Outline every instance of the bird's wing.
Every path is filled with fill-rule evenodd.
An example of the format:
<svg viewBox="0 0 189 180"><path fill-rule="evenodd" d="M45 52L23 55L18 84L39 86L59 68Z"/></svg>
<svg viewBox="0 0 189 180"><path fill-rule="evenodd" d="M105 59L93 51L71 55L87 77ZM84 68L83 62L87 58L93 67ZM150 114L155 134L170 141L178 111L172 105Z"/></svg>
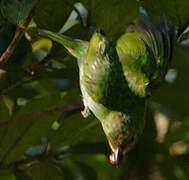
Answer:
<svg viewBox="0 0 189 180"><path fill-rule="evenodd" d="M174 40L174 28L172 28L164 18L160 19L159 22L154 23L153 21L149 19L144 18L136 25L132 25L126 33L122 36L120 38L117 42L117 49L124 71L125 76L129 84L130 88L134 90L134 92L140 96L147 96L151 91L152 87L158 84L162 81L170 65L170 61L171 59Z"/></svg>
<svg viewBox="0 0 189 180"><path fill-rule="evenodd" d="M89 46L86 58L83 64L83 75L81 75L82 83L84 85L85 89L88 94L94 101L103 105L109 108L114 108L115 110L116 104L116 100L119 99L120 93L120 87L124 88L122 87L124 86L120 84L123 84L124 78L121 71L122 71L121 63L120 63L115 47L109 41L105 40L100 41L98 36L101 36L99 35L94 35L91 40L89 44Z"/></svg>
<svg viewBox="0 0 189 180"><path fill-rule="evenodd" d="M139 33L135 32L130 33L128 32L123 35L117 42L117 46L116 46L119 57L121 62L125 77L128 82L129 87L130 87L135 94L142 97L146 96L146 89L150 80L149 81L150 72L147 72L149 71L144 69L149 65L150 67L150 64L152 69L153 67L153 63L149 64L150 61L148 61L149 55L145 44L141 38Z"/></svg>

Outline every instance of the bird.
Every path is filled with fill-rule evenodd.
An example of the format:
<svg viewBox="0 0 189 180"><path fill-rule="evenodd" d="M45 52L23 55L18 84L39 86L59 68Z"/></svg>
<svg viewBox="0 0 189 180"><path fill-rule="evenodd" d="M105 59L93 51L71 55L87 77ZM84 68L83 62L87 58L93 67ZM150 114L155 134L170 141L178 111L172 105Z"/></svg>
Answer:
<svg viewBox="0 0 189 180"><path fill-rule="evenodd" d="M167 72L170 66L174 47L176 34L175 28L166 17L160 17L156 20L151 18L142 12L138 21L129 25L125 33L120 36L116 42L111 41L102 30L96 30L93 34L89 41L85 41L68 37L63 35L46 30L39 29L38 32L39 35L50 39L63 45L68 51L72 55L77 59L79 70L80 87L83 99L84 109L81 113L85 118L92 112L96 118L100 121L110 147L111 151L109 158L110 163L114 165L119 165L123 160L126 153L132 149L137 142L143 131L145 125L146 105L147 101L154 91L164 79Z"/></svg>

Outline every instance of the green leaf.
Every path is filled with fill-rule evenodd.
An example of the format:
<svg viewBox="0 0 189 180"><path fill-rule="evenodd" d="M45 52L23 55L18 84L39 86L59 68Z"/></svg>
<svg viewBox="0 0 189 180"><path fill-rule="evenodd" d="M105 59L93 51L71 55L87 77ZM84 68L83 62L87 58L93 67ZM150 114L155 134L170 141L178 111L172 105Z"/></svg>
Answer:
<svg viewBox="0 0 189 180"><path fill-rule="evenodd" d="M1 95L0 102L0 122L3 121L4 117L5 119L10 118L9 111L5 104L3 100L3 98Z"/></svg>
<svg viewBox="0 0 189 180"><path fill-rule="evenodd" d="M64 180L64 175L61 169L61 168L56 165L52 163L46 162L38 162L40 163L35 163L30 166L26 170L27 175L33 180L55 180L53 179L60 180Z"/></svg>
<svg viewBox="0 0 189 180"><path fill-rule="evenodd" d="M124 33L128 24L129 24L136 18L138 11L138 6L137 1L129 0L123 0L125 1L119 0L103 0L105 1L98 0L92 1L94 0L86 1L88 0L83 0L84 3L89 11L90 15L90 19L91 25L104 30L111 38L120 36L120 34Z"/></svg>
<svg viewBox="0 0 189 180"><path fill-rule="evenodd" d="M59 119L60 127L49 134L49 139L51 144L53 148L57 148L59 147L72 145L76 144L80 142L100 142L105 141L105 136L102 129L100 122L95 118L91 115L90 117L86 119L82 117L80 113L76 113L68 117L63 117Z"/></svg>
<svg viewBox="0 0 189 180"><path fill-rule="evenodd" d="M43 139L46 139L48 132L48 131L51 127L53 122L58 118L60 114L57 113L56 115L49 115L49 116L45 118L42 116L39 118L35 118L37 119L33 122L29 122L22 129L19 134L13 134L18 138L16 139L15 137L15 141L11 144L11 142L7 143L5 141L8 140L14 140L12 139L11 139L12 133L15 132L15 128L19 128L17 127L16 126L20 124L24 125L25 124L21 121L13 123L11 124L13 125L9 125L8 131L3 142L3 145L7 150L3 159L5 164L8 164L14 161L19 160L25 158L25 154L27 149L33 146L35 146L43 143ZM27 121L31 121L29 117L27 120ZM5 147L9 147L9 149L8 149ZM14 130L13 128L14 125Z"/></svg>
<svg viewBox="0 0 189 180"><path fill-rule="evenodd" d="M8 164L13 161L21 159L25 157L25 152L29 147L41 144L43 138L47 138L47 134L53 123L53 122L57 120L62 113L64 113L63 108L67 107L69 102L71 102L70 94L62 93L64 94L55 94L43 96L36 98L31 99L27 104L18 110L18 111L12 119L7 119L3 125L5 126L1 126L0 131L4 134L1 140L0 148L1 152L1 159L4 163Z"/></svg>
<svg viewBox="0 0 189 180"><path fill-rule="evenodd" d="M16 180L16 178L14 174L12 174L14 173L8 170L1 170L0 173L0 179L5 180Z"/></svg>
<svg viewBox="0 0 189 180"><path fill-rule="evenodd" d="M112 180L123 179L121 178L121 174L122 170L121 167L117 168L116 168L110 164L106 156L101 154L98 154L93 156L87 155L79 155L79 156L74 158L77 163L81 163L86 166L88 166L94 170L96 171L96 179L101 180L99 179L108 180ZM92 179L94 176L93 174ZM81 167L82 169L82 166Z"/></svg>
<svg viewBox="0 0 189 180"><path fill-rule="evenodd" d="M189 19L189 10L188 12L189 6L189 1L187 0L166 0L168 1L160 0L156 0L152 2L153 1L147 0L142 0L141 3L142 6L146 9L148 14L151 16L156 16L156 17L160 16L165 15L172 20L175 24L175 25L180 26L182 27Z"/></svg>
<svg viewBox="0 0 189 180"><path fill-rule="evenodd" d="M9 112L9 116L13 116L12 115L14 108L15 103L13 99L8 96L4 95L2 97L5 104Z"/></svg>
<svg viewBox="0 0 189 180"><path fill-rule="evenodd" d="M97 178L97 173L95 169L86 164L82 162L76 162L77 165L80 169L82 175L84 179L96 180Z"/></svg>
<svg viewBox="0 0 189 180"><path fill-rule="evenodd" d="M173 117L180 117L180 118L188 114L188 107L189 97L188 95L189 87L187 83L188 71L189 65L188 56L188 52L189 48L187 47L183 47L177 46L175 50L175 53L173 59L173 67L177 72L177 77L174 83L169 83L167 82L163 84L162 85L157 91L156 96L153 97L156 102L160 102L171 111Z"/></svg>
<svg viewBox="0 0 189 180"><path fill-rule="evenodd" d="M17 112L16 116L27 115L27 114L38 113L38 114L44 112L50 111L57 108L62 108L68 106L69 103L73 103L73 104L78 102L78 99L74 97L78 96L77 95L76 93L78 92L70 91L69 93L67 92L59 92L46 94L39 96L35 97L28 102L25 106ZM70 97L71 96L73 97Z"/></svg>
<svg viewBox="0 0 189 180"><path fill-rule="evenodd" d="M1 0L0 5L0 11L2 14L4 18L8 23L16 25L22 25L28 16L30 11L32 7L32 0Z"/></svg>
<svg viewBox="0 0 189 180"><path fill-rule="evenodd" d="M55 31L61 30L60 29L66 21L72 9L72 6L69 5L71 2L69 4L62 0L40 0L39 4L36 10L36 13L34 19L38 27Z"/></svg>

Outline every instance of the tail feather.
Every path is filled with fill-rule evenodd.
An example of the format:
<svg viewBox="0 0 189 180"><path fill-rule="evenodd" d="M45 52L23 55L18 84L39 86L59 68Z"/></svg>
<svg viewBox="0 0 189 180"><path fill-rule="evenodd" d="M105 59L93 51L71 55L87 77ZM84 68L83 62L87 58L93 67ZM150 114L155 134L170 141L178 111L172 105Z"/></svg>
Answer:
<svg viewBox="0 0 189 180"><path fill-rule="evenodd" d="M78 39L73 39L58 33L52 32L47 30L39 29L33 29L34 32L37 31L38 35L48 38L64 46L72 55L78 59L82 59L85 56L87 48L88 48L88 43L87 41L83 41Z"/></svg>

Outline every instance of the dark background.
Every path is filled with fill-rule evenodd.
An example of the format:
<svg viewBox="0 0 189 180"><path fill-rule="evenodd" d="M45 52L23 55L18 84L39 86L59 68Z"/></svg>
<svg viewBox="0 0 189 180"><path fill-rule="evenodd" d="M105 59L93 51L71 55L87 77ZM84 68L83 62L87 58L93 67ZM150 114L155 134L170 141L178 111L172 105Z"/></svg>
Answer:
<svg viewBox="0 0 189 180"><path fill-rule="evenodd" d="M142 137L134 149L126 155L124 163L119 167L112 166L108 161L109 147L100 124L93 115L86 119L81 116L80 111L82 107L82 99L78 83L78 68L75 60L61 46L46 39L40 39L28 27L28 31L23 37L11 57L1 69L0 74L0 180L60 180L64 179L69 180L74 179L81 180L86 179L97 180L128 180L143 179L162 180L166 179L171 180L175 179L184 180L189 178L189 61L189 44L187 40L189 36L187 32L182 38L181 43L176 45L173 57L172 67L161 86L154 93L148 104L146 125ZM110 39L115 40L125 32L127 26L138 17L139 6L143 6L150 16L158 17L165 15L178 27L183 27L189 19L189 0L145 0L141 1L127 0L81 0L88 12L87 19L78 18L78 24L67 30L64 34L71 37L87 40L89 39L92 27L99 27L105 31ZM30 12L32 5L32 0L0 0L0 52L3 53L13 37L16 27L21 26ZM35 13L31 26L50 30L57 31L64 25L73 9L73 4L77 1L55 0L40 0Z"/></svg>

